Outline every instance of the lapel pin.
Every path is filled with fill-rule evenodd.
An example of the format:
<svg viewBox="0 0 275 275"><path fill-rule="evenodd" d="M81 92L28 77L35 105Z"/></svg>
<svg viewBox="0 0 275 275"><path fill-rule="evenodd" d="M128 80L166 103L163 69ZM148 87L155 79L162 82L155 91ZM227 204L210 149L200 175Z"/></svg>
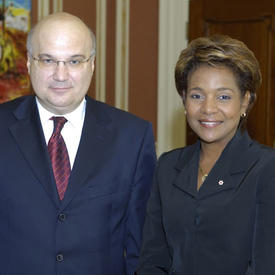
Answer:
<svg viewBox="0 0 275 275"><path fill-rule="evenodd" d="M223 180L219 180L218 184L221 186L225 183L224 182Z"/></svg>

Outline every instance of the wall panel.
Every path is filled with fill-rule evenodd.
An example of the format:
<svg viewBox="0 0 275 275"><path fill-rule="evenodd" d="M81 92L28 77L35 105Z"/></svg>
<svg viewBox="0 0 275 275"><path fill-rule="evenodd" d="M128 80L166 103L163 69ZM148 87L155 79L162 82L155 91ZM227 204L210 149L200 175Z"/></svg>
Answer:
<svg viewBox="0 0 275 275"><path fill-rule="evenodd" d="M83 20L93 31L95 34L96 30L96 0L81 0L75 1L65 0L67 1L63 1L63 11L70 13L77 16ZM94 97L95 97L95 92L96 78L94 74L93 78L90 89L89 88L88 94ZM95 74L96 72L96 65L95 67Z"/></svg>
<svg viewBox="0 0 275 275"><path fill-rule="evenodd" d="M158 0L140 0L138 1L130 1L130 33L129 37L130 41L129 62L129 111L145 118L153 123L156 136L157 114L157 96L158 56Z"/></svg>

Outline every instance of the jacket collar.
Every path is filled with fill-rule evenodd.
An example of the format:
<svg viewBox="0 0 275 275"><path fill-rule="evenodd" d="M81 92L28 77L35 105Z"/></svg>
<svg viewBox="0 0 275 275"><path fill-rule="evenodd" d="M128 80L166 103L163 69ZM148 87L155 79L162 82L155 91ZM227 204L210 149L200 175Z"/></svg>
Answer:
<svg viewBox="0 0 275 275"><path fill-rule="evenodd" d="M177 187L195 197L200 198L208 196L218 192L221 192L230 189L235 188L241 184L245 178L246 175L257 162L259 158L259 154L257 154L259 148L250 138L247 132L242 133L238 130L232 140L227 145L198 192L196 189L199 159L200 145L199 141L195 144L184 149L175 167L175 169L179 170L179 175L174 183Z"/></svg>
<svg viewBox="0 0 275 275"><path fill-rule="evenodd" d="M36 105L34 96L28 96L21 99L21 102L15 110L14 115L17 121L12 125L10 127L10 131L14 138L25 159L28 163L33 173L38 180L42 185L46 192L52 199L58 208L59 201L53 176L51 172L51 164L48 156L47 147L39 117L38 110Z"/></svg>
<svg viewBox="0 0 275 275"><path fill-rule="evenodd" d="M38 111L34 96L28 96L23 98L13 113L17 121L10 127L10 131L34 174L50 197L58 208L64 209L77 193L80 188L87 183L87 177L93 177L104 165L104 163L108 157L105 153L112 144L112 134L111 119L108 114L100 109L101 104L90 98L86 97L87 102L84 122L81 139L73 168L71 174L68 187L64 199L60 203L57 192L50 161L47 150L47 147L39 117Z"/></svg>
<svg viewBox="0 0 275 275"><path fill-rule="evenodd" d="M107 113L100 110L100 103L98 103L94 100L88 97L86 97L87 102L84 123L80 142L74 165L71 174L67 191L66 190L65 196L62 202L62 208L65 208L77 193L89 180L92 185L100 184L100 182L93 180L104 165L109 156L108 157L109 148L112 147L112 131L111 122L112 120Z"/></svg>

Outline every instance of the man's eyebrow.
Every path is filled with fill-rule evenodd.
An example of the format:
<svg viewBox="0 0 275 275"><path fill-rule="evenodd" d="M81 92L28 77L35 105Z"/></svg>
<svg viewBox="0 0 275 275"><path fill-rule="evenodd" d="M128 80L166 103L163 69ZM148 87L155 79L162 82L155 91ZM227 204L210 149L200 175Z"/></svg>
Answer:
<svg viewBox="0 0 275 275"><path fill-rule="evenodd" d="M39 59L41 57L45 57L54 58L54 57L48 54L42 54L44 53L38 55Z"/></svg>
<svg viewBox="0 0 275 275"><path fill-rule="evenodd" d="M75 54L77 55L73 55L69 58L73 58L80 57L85 58L87 56L80 54Z"/></svg>
<svg viewBox="0 0 275 275"><path fill-rule="evenodd" d="M43 53L38 55L39 58L44 57L52 58L53 59L57 59L57 58L49 54L45 54ZM68 59L81 57L79 58L85 58L85 55L80 54L77 54L73 55L67 58Z"/></svg>

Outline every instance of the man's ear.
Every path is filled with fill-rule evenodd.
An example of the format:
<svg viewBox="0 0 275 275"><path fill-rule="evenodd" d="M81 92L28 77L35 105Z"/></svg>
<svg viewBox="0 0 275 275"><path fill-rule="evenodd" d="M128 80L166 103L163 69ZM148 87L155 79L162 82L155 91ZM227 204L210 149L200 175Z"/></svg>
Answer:
<svg viewBox="0 0 275 275"><path fill-rule="evenodd" d="M91 64L92 68L92 72L94 72L95 66L95 57L96 56L92 57Z"/></svg>
<svg viewBox="0 0 275 275"><path fill-rule="evenodd" d="M30 68L31 64L29 63L31 63L29 53L27 56L27 63L26 63L28 71L28 74L30 74Z"/></svg>

